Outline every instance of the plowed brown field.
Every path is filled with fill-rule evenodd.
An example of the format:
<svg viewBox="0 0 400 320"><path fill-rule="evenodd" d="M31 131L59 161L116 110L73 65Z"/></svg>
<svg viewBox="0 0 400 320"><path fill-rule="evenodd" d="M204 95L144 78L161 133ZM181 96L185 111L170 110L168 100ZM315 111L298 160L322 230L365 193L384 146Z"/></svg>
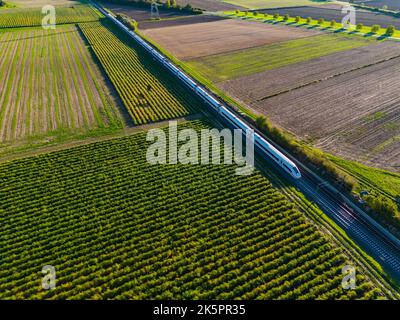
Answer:
<svg viewBox="0 0 400 320"><path fill-rule="evenodd" d="M309 139L317 146L332 153L369 164L397 171L400 167L400 97L398 90L400 83L400 58L396 57L386 61L363 67L353 71L343 73L325 80L313 83L254 103L253 108L270 117L272 121L293 132L300 137ZM336 61L329 62L334 65Z"/></svg>
<svg viewBox="0 0 400 320"><path fill-rule="evenodd" d="M205 56L233 51L248 48L284 41L317 35L319 31L313 31L297 28L291 28L284 26L272 25L268 25L256 22L233 20L222 20L217 22L190 24L189 25L154 28L142 31L144 34L152 39L168 50L175 56L180 59L192 59Z"/></svg>
<svg viewBox="0 0 400 320"><path fill-rule="evenodd" d="M333 77L359 68L395 57L400 56L400 44L393 42L377 42L377 43L361 47L346 51L336 53L307 61L302 63L292 64L279 68L253 74L219 83L218 86L233 96L249 104L252 104L278 94Z"/></svg>

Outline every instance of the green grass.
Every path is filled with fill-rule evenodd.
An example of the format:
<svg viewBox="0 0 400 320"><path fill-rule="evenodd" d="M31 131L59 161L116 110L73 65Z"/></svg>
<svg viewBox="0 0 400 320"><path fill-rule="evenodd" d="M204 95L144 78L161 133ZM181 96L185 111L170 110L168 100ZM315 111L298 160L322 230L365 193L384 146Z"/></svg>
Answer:
<svg viewBox="0 0 400 320"><path fill-rule="evenodd" d="M348 50L370 44L376 40L360 38L349 35L337 34L326 34L271 44L263 46L226 53L208 56L188 61L189 65L196 69L199 73L215 82L231 79L285 66L291 64L302 62L337 52Z"/></svg>
<svg viewBox="0 0 400 320"><path fill-rule="evenodd" d="M326 4L332 1L316 0L224 0L223 2L232 4L240 6L251 9L272 8L280 7L303 6L315 5L322 4Z"/></svg>
<svg viewBox="0 0 400 320"><path fill-rule="evenodd" d="M382 290L374 286L367 277L357 272L357 289L345 291L341 285L343 277L341 270L344 265L351 263L342 252L343 248L335 245L312 224L258 171L249 176L236 176L234 165L150 165L146 159L147 142L145 132L126 137L97 143L0 164L0 223L2 230L0 241L0 258L3 267L0 271L0 299L7 299L200 299L349 299L381 297ZM40 284L42 277L41 268L46 265L55 266L57 281L55 290L42 290ZM179 126L199 131L210 127L205 122L195 121Z"/></svg>
<svg viewBox="0 0 400 320"><path fill-rule="evenodd" d="M395 173L379 169L370 167L351 161L342 159L329 155L328 154L329 159L336 164L350 173L360 180L360 185L362 189L372 190L370 189L378 190L393 198L400 195L400 174Z"/></svg>

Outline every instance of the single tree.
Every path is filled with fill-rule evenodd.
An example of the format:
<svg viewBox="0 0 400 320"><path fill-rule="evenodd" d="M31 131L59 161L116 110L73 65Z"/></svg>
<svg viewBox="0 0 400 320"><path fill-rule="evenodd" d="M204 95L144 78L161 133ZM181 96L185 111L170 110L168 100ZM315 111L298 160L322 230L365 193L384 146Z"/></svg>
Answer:
<svg viewBox="0 0 400 320"><path fill-rule="evenodd" d="M376 33L380 30L380 26L376 24L371 27L371 31L372 33Z"/></svg>
<svg viewBox="0 0 400 320"><path fill-rule="evenodd" d="M395 27L393 25L389 25L386 30L386 31L385 35L387 36L391 36L393 35L395 31Z"/></svg>
<svg viewBox="0 0 400 320"><path fill-rule="evenodd" d="M273 16L273 19L277 20L279 17L279 13L275 13Z"/></svg>
<svg viewBox="0 0 400 320"><path fill-rule="evenodd" d="M363 24L362 23L358 23L356 26L356 30L358 31L362 30L363 26Z"/></svg>
<svg viewBox="0 0 400 320"><path fill-rule="evenodd" d="M296 16L295 18L295 22L298 23L300 22L301 17L300 16Z"/></svg>
<svg viewBox="0 0 400 320"><path fill-rule="evenodd" d="M335 27L336 23L336 21L335 20L331 20L330 25L331 27Z"/></svg>
<svg viewBox="0 0 400 320"><path fill-rule="evenodd" d="M312 20L312 18L311 17L307 17L306 22L308 24L310 24Z"/></svg>
<svg viewBox="0 0 400 320"><path fill-rule="evenodd" d="M290 17L289 14L285 14L283 18L284 21L288 21Z"/></svg>
<svg viewBox="0 0 400 320"><path fill-rule="evenodd" d="M322 18L321 18L319 19L318 20L318 24L321 25L326 21Z"/></svg>

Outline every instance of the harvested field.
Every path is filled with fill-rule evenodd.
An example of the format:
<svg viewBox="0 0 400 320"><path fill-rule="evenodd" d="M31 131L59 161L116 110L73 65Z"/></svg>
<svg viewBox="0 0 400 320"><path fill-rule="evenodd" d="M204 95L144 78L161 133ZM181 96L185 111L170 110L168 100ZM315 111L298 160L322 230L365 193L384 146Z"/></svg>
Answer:
<svg viewBox="0 0 400 320"><path fill-rule="evenodd" d="M240 5L250 9L273 8L281 7L304 6L311 5L324 4L330 1L318 0L223 0L225 3L229 3L235 5Z"/></svg>
<svg viewBox="0 0 400 320"><path fill-rule="evenodd" d="M64 132L68 130L80 132L98 128L115 127L121 127L121 121L110 95L107 92L102 75L92 58L75 26L63 26L56 30L28 29L17 32L6 32L0 34L0 75L2 86L0 92L0 141L2 142L35 136L45 136L51 133Z"/></svg>
<svg viewBox="0 0 400 320"><path fill-rule="evenodd" d="M336 155L393 170L399 170L400 164L400 97L398 93L398 88L400 84L400 58L396 58L354 71L264 100L255 106L260 112L269 116L273 122L277 123L301 137L310 139L317 146Z"/></svg>
<svg viewBox="0 0 400 320"><path fill-rule="evenodd" d="M230 18L220 16L203 14L201 15L196 15L187 17L183 17L175 19L156 20L148 21L144 21L139 24L139 29L143 30L148 29L160 28L165 27L180 26L201 23L207 23L212 22L229 19Z"/></svg>
<svg viewBox="0 0 400 320"><path fill-rule="evenodd" d="M115 13L119 13L124 14L130 17L138 22L150 20L152 19L151 14L150 7L148 8L137 7L130 5L125 5L103 2L102 1L102 5L110 10ZM174 18L188 16L193 16L187 13L180 13L175 11L171 11L159 10L159 14L161 19Z"/></svg>
<svg viewBox="0 0 400 320"><path fill-rule="evenodd" d="M271 14L278 13L281 15L289 14L291 16L312 17L310 18L317 19L322 18L328 21L333 20L340 22L344 16L341 11L341 8L325 8L314 6L305 6L303 7L284 8L276 9L272 9L258 10L261 12ZM356 22L369 26L376 24L380 25L382 27L386 27L391 24L395 26L398 30L400 27L400 18L396 18L385 14L356 9Z"/></svg>
<svg viewBox="0 0 400 320"><path fill-rule="evenodd" d="M376 42L370 45L321 57L304 62L258 73L223 82L218 84L220 88L226 91L232 96L237 98L247 104L255 104L259 101L280 93L291 90L338 75L381 61L400 56L400 44L393 42L386 42Z"/></svg>
<svg viewBox="0 0 400 320"><path fill-rule="evenodd" d="M187 6L185 5L190 4L192 7L197 8L208 11L226 11L238 9L243 9L243 7L242 6L226 3L221 0L177 0L177 4L183 6Z"/></svg>
<svg viewBox="0 0 400 320"><path fill-rule="evenodd" d="M363 1L356 0L355 3L359 3L359 4L363 3L368 6L374 7L381 8L384 6L387 6L389 10L400 10L400 4L399 0L371 0L373 1L365 0L361 0Z"/></svg>
<svg viewBox="0 0 400 320"><path fill-rule="evenodd" d="M267 44L312 36L320 33L319 32L302 29L292 28L286 26L270 25L263 24L256 22L233 20L229 19L214 22L152 29L144 30L143 33L168 50L175 56L180 59L186 60L248 48L260 46Z"/></svg>
<svg viewBox="0 0 400 320"><path fill-rule="evenodd" d="M189 65L193 67L204 76L215 82L236 78L300 62L307 61L311 59L354 48L365 46L372 43L376 43L376 39L367 39L352 36L335 34L325 34L316 36L299 39L243 50L217 55L204 57L189 61Z"/></svg>

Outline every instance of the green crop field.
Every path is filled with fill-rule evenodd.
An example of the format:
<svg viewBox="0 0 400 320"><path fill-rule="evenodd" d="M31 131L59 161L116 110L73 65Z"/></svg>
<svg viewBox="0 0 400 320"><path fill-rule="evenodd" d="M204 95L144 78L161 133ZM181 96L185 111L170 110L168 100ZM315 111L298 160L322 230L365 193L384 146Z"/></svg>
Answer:
<svg viewBox="0 0 400 320"><path fill-rule="evenodd" d="M309 60L334 53L368 45L378 41L376 40L340 34L325 34L271 44L263 46L226 53L208 56L189 61L188 64L195 69L205 77L215 82L227 80L284 66Z"/></svg>
<svg viewBox="0 0 400 320"><path fill-rule="evenodd" d="M58 26L56 30L45 30L41 28L26 28L0 33L0 78L1 82L0 99L0 142L8 142L28 138L42 137L59 134L82 132L103 128L122 128L121 116L115 105L115 101L110 92L106 87L105 79L89 52L83 39L74 25Z"/></svg>
<svg viewBox="0 0 400 320"><path fill-rule="evenodd" d="M344 290L341 285L342 275L341 270L348 262L346 257L274 188L267 179L257 172L247 176L235 176L236 165L149 165L145 157L147 145L145 132L129 136L0 164L0 259L2 266L0 273L0 299L83 298L148 299L191 298L212 299L247 299L378 298L381 291L359 272L356 290ZM53 290L41 291L42 267L46 265L54 266L57 273L57 287ZM209 127L205 122L195 121L182 124L180 128L203 129Z"/></svg>
<svg viewBox="0 0 400 320"><path fill-rule="evenodd" d="M224 2L240 6L251 9L272 8L282 7L303 6L316 5L321 4L325 4L330 2L329 0L325 1L326 0L222 0Z"/></svg>
<svg viewBox="0 0 400 320"><path fill-rule="evenodd" d="M18 9L0 10L0 28L24 27L35 26L42 26L42 21L45 16L42 12L40 8L22 9ZM82 22L95 21L99 19L102 15L96 10L85 5L76 5L73 7L56 7L56 24L66 24Z"/></svg>
<svg viewBox="0 0 400 320"><path fill-rule="evenodd" d="M79 24L81 29L119 94L122 100L130 113L135 124L140 124L184 116L189 114L200 107L200 101L191 93L174 77L151 57L148 53L125 34L119 30L110 22Z"/></svg>

